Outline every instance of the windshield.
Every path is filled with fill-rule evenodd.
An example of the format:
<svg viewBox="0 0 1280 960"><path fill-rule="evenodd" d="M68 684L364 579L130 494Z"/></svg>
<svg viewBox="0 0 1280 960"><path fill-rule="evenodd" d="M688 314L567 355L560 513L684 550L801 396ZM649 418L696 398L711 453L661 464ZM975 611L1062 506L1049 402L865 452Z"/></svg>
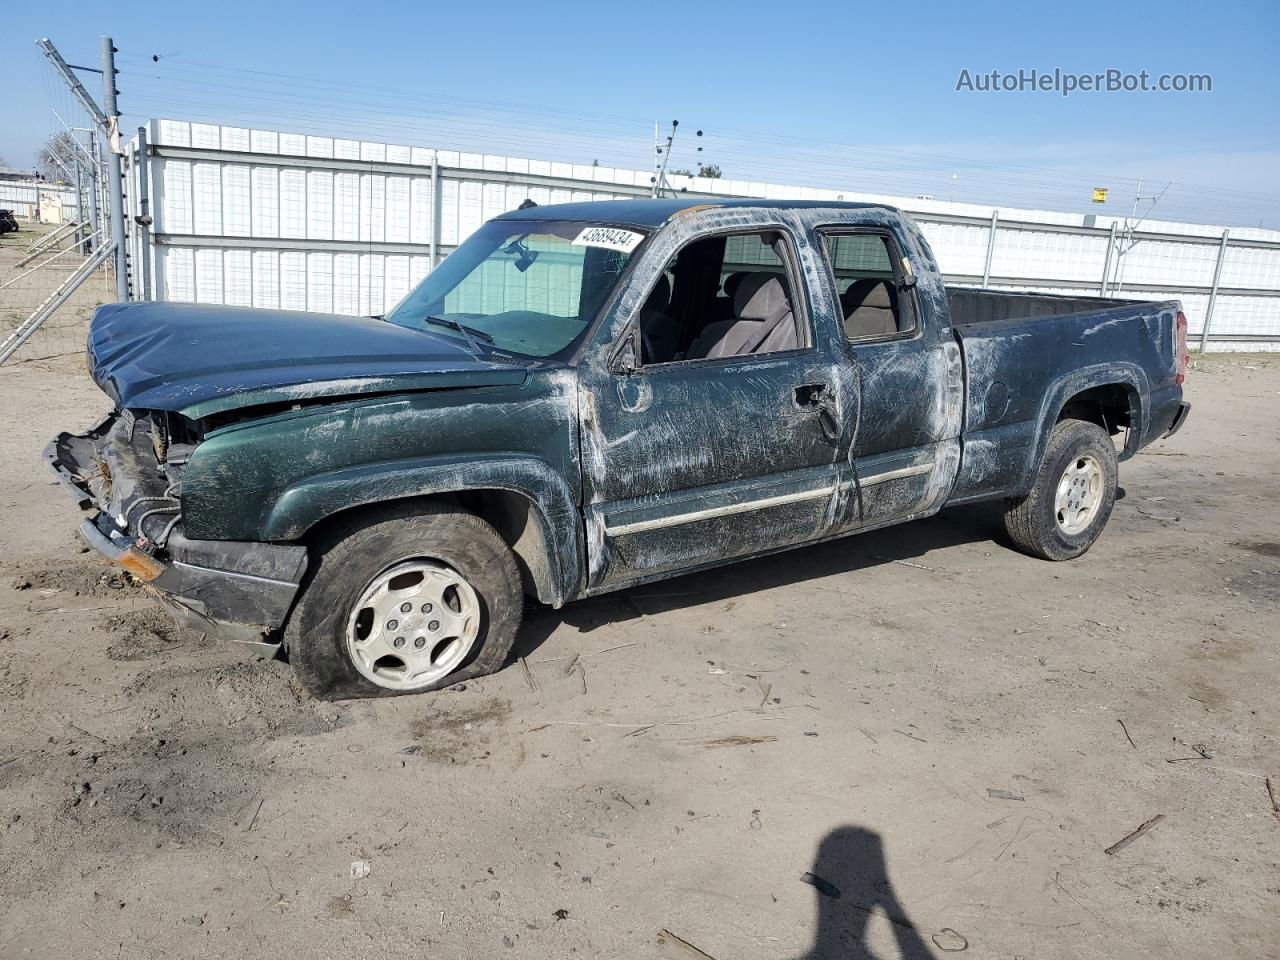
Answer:
<svg viewBox="0 0 1280 960"><path fill-rule="evenodd" d="M390 322L413 329L427 329L464 341L474 351L497 350L544 358L567 354L578 342L616 284L632 254L645 235L637 230L576 221L494 221L484 224L401 301L385 318Z"/></svg>

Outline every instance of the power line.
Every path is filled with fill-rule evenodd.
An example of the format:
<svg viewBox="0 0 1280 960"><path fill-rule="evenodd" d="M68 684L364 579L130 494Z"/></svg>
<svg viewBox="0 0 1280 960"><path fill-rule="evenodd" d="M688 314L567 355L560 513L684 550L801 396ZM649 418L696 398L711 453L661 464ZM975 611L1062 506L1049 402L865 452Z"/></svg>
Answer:
<svg viewBox="0 0 1280 960"><path fill-rule="evenodd" d="M329 94L321 97L308 91L339 88L347 99L347 123L391 142L408 143L416 132L434 148L447 139L450 147L511 155L518 152L563 154L567 147L578 148L586 161L607 158L608 165L643 169L644 140L640 137L641 122L617 117L445 97L426 97L364 85L347 85L281 73L190 62L201 67L197 71L129 72L140 93L132 99L143 109L162 114L178 111L190 118L225 124L233 120L297 128L309 120L320 135L332 136L335 118ZM963 185L959 202L1097 211L1083 200L1099 182L1111 185L1118 198L1136 190L1138 178L1092 174L971 158L959 158L901 148L858 146L809 139L719 130L714 137L715 160L736 180L846 184L850 193L953 195L957 176ZM1170 216L1221 221L1224 207L1265 204L1280 203L1280 196L1179 183L1171 187L1161 209ZM290 80L296 88L272 91L234 81L245 76ZM441 108L451 105L481 106L486 113L457 114ZM232 105L211 107L210 90L222 94ZM389 103L430 108L407 111L393 108ZM200 93L183 96L184 88L195 87ZM998 188L982 180L999 177Z"/></svg>
<svg viewBox="0 0 1280 960"><path fill-rule="evenodd" d="M867 146L796 137L782 137L724 129L717 132L718 137L743 139L746 145L769 143L794 149L798 146L814 147L826 153L834 151L854 152L864 157L881 157L883 163L921 165L925 163L1002 173L1021 171L1040 177L1062 180L1105 182L1109 184L1135 184L1141 178L1093 172L1075 171L927 152L915 149ZM494 113L515 116L526 119L530 116L567 118L588 121L621 130L634 131L641 124L648 125L648 120L577 111L553 110L543 105L499 103L448 96L424 98L400 90L364 84L351 84L285 73L184 60L180 62L203 70L288 80L308 87L339 90L350 100L352 91L366 91L377 96L407 103L453 104L484 108ZM1187 183L1180 185L1194 190L1201 196L1225 196L1273 200L1280 199L1280 195ZM208 79L184 79L173 74L148 74L138 71L135 76L209 86ZM261 88L215 83L225 89L257 94ZM316 102L301 97L301 102Z"/></svg>

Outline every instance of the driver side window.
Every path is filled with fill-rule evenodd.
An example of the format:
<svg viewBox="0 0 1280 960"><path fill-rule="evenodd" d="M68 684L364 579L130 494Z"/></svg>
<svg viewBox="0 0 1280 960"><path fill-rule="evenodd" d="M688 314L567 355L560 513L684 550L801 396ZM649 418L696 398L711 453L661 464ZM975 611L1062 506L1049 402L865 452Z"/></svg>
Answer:
<svg viewBox="0 0 1280 960"><path fill-rule="evenodd" d="M669 262L640 309L636 322L640 332L642 365L701 360L712 360L779 352L806 347L810 342L800 297L796 297L786 238L777 229L706 237L684 246Z"/></svg>

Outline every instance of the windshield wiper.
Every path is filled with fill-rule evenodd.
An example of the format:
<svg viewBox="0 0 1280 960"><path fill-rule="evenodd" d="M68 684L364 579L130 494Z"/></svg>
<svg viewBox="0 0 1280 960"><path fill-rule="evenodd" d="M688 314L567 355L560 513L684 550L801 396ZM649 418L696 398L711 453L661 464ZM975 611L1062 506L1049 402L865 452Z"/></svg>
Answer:
<svg viewBox="0 0 1280 960"><path fill-rule="evenodd" d="M484 352L477 342L477 338L491 344L494 338L485 332L465 325L453 318L440 315L429 315L424 318L427 322L456 329L465 339L475 355L479 355Z"/></svg>

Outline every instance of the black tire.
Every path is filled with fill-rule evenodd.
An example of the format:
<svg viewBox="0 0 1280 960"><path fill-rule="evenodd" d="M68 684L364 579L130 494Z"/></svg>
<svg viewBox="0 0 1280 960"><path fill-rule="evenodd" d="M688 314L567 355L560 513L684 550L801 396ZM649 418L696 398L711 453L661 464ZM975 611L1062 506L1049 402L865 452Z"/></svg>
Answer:
<svg viewBox="0 0 1280 960"><path fill-rule="evenodd" d="M1082 555L1096 542L1107 522L1114 506L1118 476L1118 462L1112 438L1102 427L1087 421L1068 419L1055 424L1034 486L1026 497L1008 502L1004 518L1005 529L1017 547L1030 555L1053 561L1068 560ZM1092 457L1102 469L1102 492L1097 512L1085 528L1068 533L1060 522L1055 503L1059 483L1067 469L1085 457Z"/></svg>
<svg viewBox="0 0 1280 960"><path fill-rule="evenodd" d="M332 526L315 546L312 565L284 632L284 644L295 675L311 695L326 700L389 696L437 690L502 668L512 648L523 612L521 580L513 555L497 532L486 521L449 504L428 501L393 505ZM356 667L347 648L346 629L354 607L374 579L397 564L408 560L427 559L446 565L466 579L479 599L481 620L477 639L468 656L448 675L431 684L410 690L389 689L368 679Z"/></svg>

